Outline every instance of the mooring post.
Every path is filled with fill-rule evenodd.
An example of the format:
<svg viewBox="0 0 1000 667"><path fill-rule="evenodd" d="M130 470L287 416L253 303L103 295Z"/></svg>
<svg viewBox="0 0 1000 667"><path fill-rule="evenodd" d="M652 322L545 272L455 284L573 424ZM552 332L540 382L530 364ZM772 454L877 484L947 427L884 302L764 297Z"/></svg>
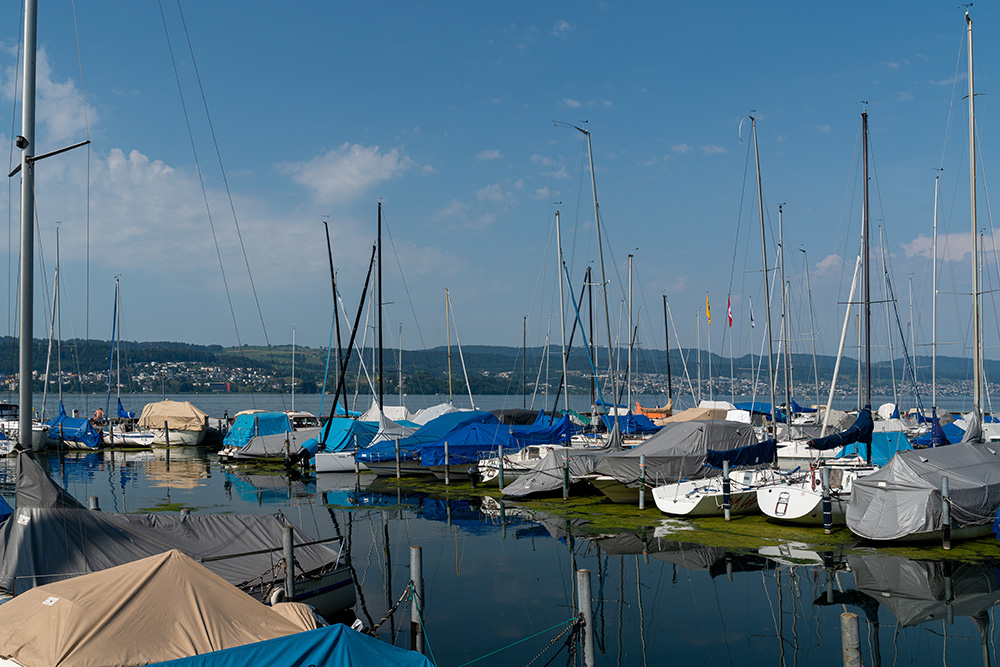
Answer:
<svg viewBox="0 0 1000 667"><path fill-rule="evenodd" d="M500 490L505 486L504 481L504 469L503 446L498 444L498 483Z"/></svg>
<svg viewBox="0 0 1000 667"><path fill-rule="evenodd" d="M834 578L832 569L826 569L826 599L828 604L834 604L834 586L833 584Z"/></svg>
<svg viewBox="0 0 1000 667"><path fill-rule="evenodd" d="M410 545L410 573L413 588L411 602L411 649L423 653L424 647L424 642L422 622L423 602L422 571L422 547L417 545Z"/></svg>
<svg viewBox="0 0 1000 667"><path fill-rule="evenodd" d="M563 459L563 499L568 501L569 495L569 478L568 455L564 450Z"/></svg>
<svg viewBox="0 0 1000 667"><path fill-rule="evenodd" d="M821 468L822 490L822 504L823 516L824 534L832 534L832 505L830 476L831 470L825 466Z"/></svg>
<svg viewBox="0 0 1000 667"><path fill-rule="evenodd" d="M290 602L294 601L294 539L292 526L288 525L283 527L283 555L285 563L284 590L285 588L285 601Z"/></svg>
<svg viewBox="0 0 1000 667"><path fill-rule="evenodd" d="M590 573L588 569L578 569L577 575L578 607L583 615L584 659L584 667L594 667L595 663L593 615L591 596Z"/></svg>
<svg viewBox="0 0 1000 667"><path fill-rule="evenodd" d="M731 518L731 487L729 475L730 469L728 460L723 460L723 474L722 478L723 504L724 520L728 522Z"/></svg>
<svg viewBox="0 0 1000 667"><path fill-rule="evenodd" d="M639 492L638 501L640 510L645 510L645 469L646 471L645 455L641 454L639 461Z"/></svg>
<svg viewBox="0 0 1000 667"><path fill-rule="evenodd" d="M286 429L285 436L285 445L284 449L285 459L286 465L290 458L290 432Z"/></svg>
<svg viewBox="0 0 1000 667"><path fill-rule="evenodd" d="M502 539L506 539L506 516L505 503L502 497L499 500L499 506L500 516L502 535Z"/></svg>
<svg viewBox="0 0 1000 667"><path fill-rule="evenodd" d="M450 486L450 461L449 442L445 439L444 446L445 471L444 483L446 486Z"/></svg>
<svg viewBox="0 0 1000 667"><path fill-rule="evenodd" d="M169 436L169 429L168 422L166 419L164 422L164 441L165 447L170 447Z"/></svg>
<svg viewBox="0 0 1000 667"><path fill-rule="evenodd" d="M360 463L357 459L358 445L358 436L356 433L354 436L354 466L356 475L360 475Z"/></svg>
<svg viewBox="0 0 1000 667"><path fill-rule="evenodd" d="M954 608L953 604L954 598L954 592L952 576L952 561L945 561L943 564L943 574L944 598L946 605L946 621L948 625L954 625Z"/></svg>
<svg viewBox="0 0 1000 667"><path fill-rule="evenodd" d="M395 440L395 456L396 472L396 476L397 482L401 477L400 448L398 436Z"/></svg>
<svg viewBox="0 0 1000 667"><path fill-rule="evenodd" d="M89 496L88 501L88 509L94 511L100 511L99 500L98 496Z"/></svg>
<svg viewBox="0 0 1000 667"><path fill-rule="evenodd" d="M843 660L844 667L862 667L860 645L859 620L857 614L850 612L843 612L841 616L842 646Z"/></svg>
<svg viewBox="0 0 1000 667"><path fill-rule="evenodd" d="M951 516L950 497L949 478L946 476L942 476L941 481L942 519L942 529L943 549L947 550L951 550Z"/></svg>

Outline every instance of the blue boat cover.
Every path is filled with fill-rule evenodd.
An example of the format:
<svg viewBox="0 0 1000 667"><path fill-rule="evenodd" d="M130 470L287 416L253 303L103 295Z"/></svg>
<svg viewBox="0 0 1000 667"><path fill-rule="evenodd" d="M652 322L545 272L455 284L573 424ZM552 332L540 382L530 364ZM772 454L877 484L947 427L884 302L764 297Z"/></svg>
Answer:
<svg viewBox="0 0 1000 667"><path fill-rule="evenodd" d="M242 414L237 416L229 430L223 442L223 446L232 446L239 448L246 446L253 437L259 435L263 436L282 434L294 430L286 413L282 412L263 412L259 413Z"/></svg>
<svg viewBox="0 0 1000 667"><path fill-rule="evenodd" d="M724 461L729 461L731 467L737 467L758 466L772 463L776 460L777 448L777 440L769 439L758 443L723 451L709 449L706 453L705 465L721 469Z"/></svg>
<svg viewBox="0 0 1000 667"><path fill-rule="evenodd" d="M67 416L62 402L60 402L59 413L55 418L47 422L50 427L50 438L75 443L84 448L97 449L101 447L102 441L102 434L94 428L86 418L75 418Z"/></svg>
<svg viewBox="0 0 1000 667"><path fill-rule="evenodd" d="M798 404L793 397L791 400L792 410L795 413L816 413L818 409L814 408L807 408Z"/></svg>
<svg viewBox="0 0 1000 667"><path fill-rule="evenodd" d="M737 409L746 411L752 414L770 417L772 408L771 403L760 401L744 402L733 404ZM781 409L775 408L775 418L778 423L785 423L786 419L784 413ZM793 407L795 405L793 400Z"/></svg>
<svg viewBox="0 0 1000 667"><path fill-rule="evenodd" d="M124 410L120 398L118 398L117 413L119 419L135 419L135 412L131 412Z"/></svg>
<svg viewBox="0 0 1000 667"><path fill-rule="evenodd" d="M0 525L13 513L13 509L7 502L3 497L0 497Z"/></svg>
<svg viewBox="0 0 1000 667"><path fill-rule="evenodd" d="M880 432L871 434L872 463L881 467L887 465L897 452L910 451L913 447L902 432ZM867 457L867 445L863 443L850 443L834 458L843 458L856 455L864 459Z"/></svg>
<svg viewBox="0 0 1000 667"><path fill-rule="evenodd" d="M964 436L965 431L953 422L951 422L942 426L936 419L932 423L931 431L916 438L912 441L915 445L930 446L940 446L959 443Z"/></svg>
<svg viewBox="0 0 1000 667"><path fill-rule="evenodd" d="M246 645L154 664L166 667L245 667L249 665L322 665L326 667L433 667L432 663L420 653L403 649L358 632L338 623L313 630Z"/></svg>
<svg viewBox="0 0 1000 667"><path fill-rule="evenodd" d="M447 440L449 449L449 464L457 465L466 464L475 464L482 459L498 456L498 447L503 445L505 452L513 453L529 445L552 444L569 444L571 429L568 414L551 426L510 426L497 423L485 423L473 422L464 424L447 433L444 438L420 445L420 459L423 466L445 466L444 444Z"/></svg>
<svg viewBox="0 0 1000 667"><path fill-rule="evenodd" d="M808 440L809 447L820 450L827 450L860 442L871 445L874 426L870 408L863 408L859 413L854 424L846 430L826 437Z"/></svg>
<svg viewBox="0 0 1000 667"><path fill-rule="evenodd" d="M353 451L356 444L358 449L363 449L369 446L379 431L379 423L341 417L336 417L325 422L319 436L324 439L320 450L327 452ZM322 434L326 434L325 439Z"/></svg>
<svg viewBox="0 0 1000 667"><path fill-rule="evenodd" d="M498 418L490 412L478 411L457 411L444 414L430 421L408 437L399 440L400 461L420 461L420 445L440 440L454 429L468 423L500 424ZM361 462L380 462L395 461L396 440L384 440L359 451L356 457Z"/></svg>
<svg viewBox="0 0 1000 667"><path fill-rule="evenodd" d="M625 434L636 434L643 435L652 434L658 432L662 427L655 425L646 415L638 414L630 414L626 415L620 415L613 417L617 420L619 432ZM602 414L601 418L606 428L610 431L612 427L611 417Z"/></svg>

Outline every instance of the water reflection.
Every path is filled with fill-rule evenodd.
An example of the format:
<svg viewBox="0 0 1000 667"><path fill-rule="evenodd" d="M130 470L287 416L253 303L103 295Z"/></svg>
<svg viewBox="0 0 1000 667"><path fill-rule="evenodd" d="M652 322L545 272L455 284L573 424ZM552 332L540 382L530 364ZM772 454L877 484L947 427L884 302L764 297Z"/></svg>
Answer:
<svg viewBox="0 0 1000 667"><path fill-rule="evenodd" d="M585 518L568 511L540 511L531 503L509 503L492 498L444 498L399 489L393 482L351 474L302 474L277 468L245 467L224 468L208 453L197 449L187 452L103 452L72 452L41 459L53 477L81 500L97 494L106 510L136 512L152 507L175 509L182 506L201 512L281 512L317 539L343 537L344 557L358 584L357 617L372 627L397 603L409 580L409 546L423 546L427 637L440 664L461 664L540 633L480 664L526 664L540 654L539 665L566 649L561 640L545 649L559 631L545 632L577 614L575 572L583 567L590 571L598 665L684 664L787 665L840 664L840 613L851 609L862 617L862 645L866 664L990 664L996 639L993 610L1000 600L1000 563L946 563L814 549L807 544L778 543L755 552L689 543L675 522L638 531L592 536ZM377 633L384 640L407 646L411 639L408 609L388 617ZM0 493L13 501L13 464L0 461ZM565 652L551 664L565 663Z"/></svg>

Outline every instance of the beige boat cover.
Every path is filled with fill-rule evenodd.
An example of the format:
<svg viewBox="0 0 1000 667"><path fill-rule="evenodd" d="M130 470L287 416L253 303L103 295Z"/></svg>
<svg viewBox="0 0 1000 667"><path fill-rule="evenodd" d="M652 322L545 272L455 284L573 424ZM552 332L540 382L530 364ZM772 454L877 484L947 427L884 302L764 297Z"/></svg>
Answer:
<svg viewBox="0 0 1000 667"><path fill-rule="evenodd" d="M724 408L695 407L687 409L670 417L654 420L655 425L665 425L671 423L690 421L726 420L728 410Z"/></svg>
<svg viewBox="0 0 1000 667"><path fill-rule="evenodd" d="M143 665L196 655L294 634L312 628L271 610L178 551L174 550L110 569L31 589L0 606L0 656L12 658L25 667Z"/></svg>
<svg viewBox="0 0 1000 667"><path fill-rule="evenodd" d="M162 429L165 421L171 430L198 430L204 428L208 415L187 401L173 401L168 399L160 402L150 403L144 407L138 422L140 427L152 429Z"/></svg>

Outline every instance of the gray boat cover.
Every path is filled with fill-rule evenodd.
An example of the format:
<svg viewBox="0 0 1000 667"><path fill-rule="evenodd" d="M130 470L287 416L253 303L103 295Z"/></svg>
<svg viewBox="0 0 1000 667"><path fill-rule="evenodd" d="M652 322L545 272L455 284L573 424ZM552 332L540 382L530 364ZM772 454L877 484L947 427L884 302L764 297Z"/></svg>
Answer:
<svg viewBox="0 0 1000 667"><path fill-rule="evenodd" d="M295 457L301 452L306 442L319 436L321 428L307 428L283 433L253 436L247 443L233 454L233 458L284 458L286 451L286 438L288 442L288 452L290 456Z"/></svg>
<svg viewBox="0 0 1000 667"><path fill-rule="evenodd" d="M570 447L553 450L543 457L531 472L520 476L501 490L504 495L516 497L523 497L535 494L550 493L562 489L563 478L564 454L567 458L566 464L569 471L570 484L578 481L585 476L593 473L598 464L612 449L608 447L598 448L580 448Z"/></svg>
<svg viewBox="0 0 1000 667"><path fill-rule="evenodd" d="M857 535L871 540L894 540L909 536L933 533L940 530L942 510L940 489L942 476L949 477L952 526L958 528L992 523L1000 503L1000 450L996 444L961 443L947 446L897 453L888 464L876 472L855 481L846 513L847 526Z"/></svg>
<svg viewBox="0 0 1000 667"><path fill-rule="evenodd" d="M858 590L872 597L893 614L902 626L910 626L934 620L947 620L949 607L955 616L979 616L1000 602L1000 587L997 580L997 571L992 565L979 563L918 561L902 558L877 555L860 555L847 558ZM946 585L946 576L950 578L950 585Z"/></svg>
<svg viewBox="0 0 1000 667"><path fill-rule="evenodd" d="M190 514L114 514L85 509L49 478L33 459L23 453L18 456L17 506L13 515L0 530L0 589L15 595L35 586L109 568L177 548L194 560L273 549L278 551L205 562L206 567L236 586L246 586L269 571L280 558L284 526L289 525L284 515ZM293 525L296 560L304 572L314 572L338 561L338 551L324 545L297 546L314 540ZM280 572L275 575L276 582L283 577Z"/></svg>
<svg viewBox="0 0 1000 667"><path fill-rule="evenodd" d="M595 469L596 473L611 476L628 486L638 486L640 456L645 455L647 483L656 485L672 483L685 479L708 477L721 474L720 470L705 465L707 450L724 451L758 443L752 424L724 420L720 421L693 421L670 423L644 443L632 449L607 454Z"/></svg>

